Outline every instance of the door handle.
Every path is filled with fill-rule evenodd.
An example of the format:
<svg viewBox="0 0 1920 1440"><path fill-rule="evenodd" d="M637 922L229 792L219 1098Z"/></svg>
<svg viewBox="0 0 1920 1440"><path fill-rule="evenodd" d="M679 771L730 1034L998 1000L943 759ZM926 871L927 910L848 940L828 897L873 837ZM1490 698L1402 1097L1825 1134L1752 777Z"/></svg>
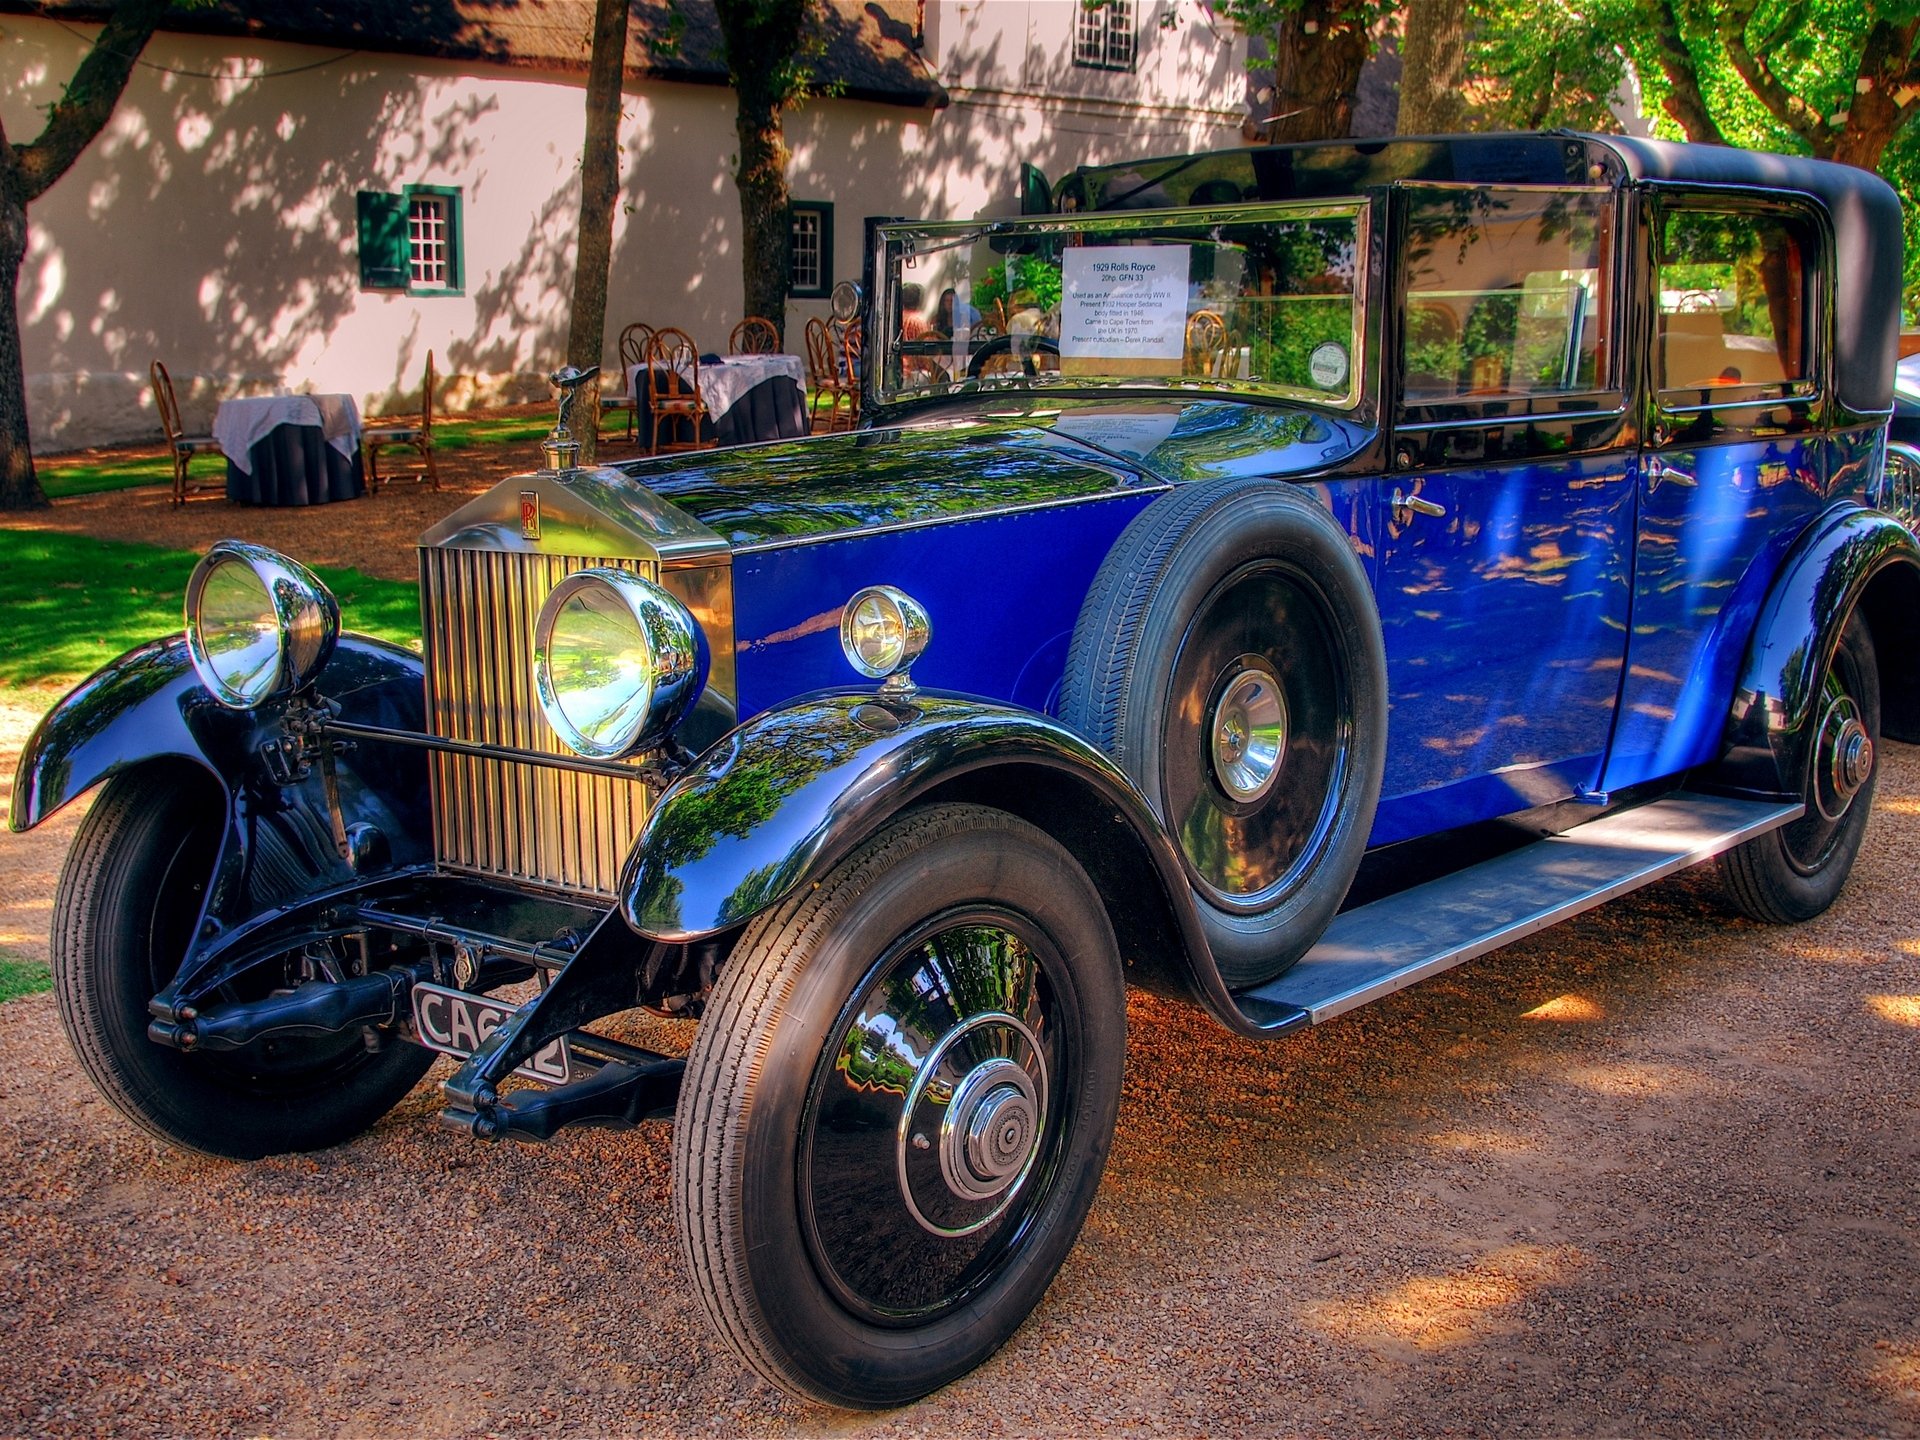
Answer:
<svg viewBox="0 0 1920 1440"><path fill-rule="evenodd" d="M1407 496L1397 486L1392 494L1390 503L1393 509L1395 523L1407 524L1414 514L1440 518L1447 513L1445 506L1416 494Z"/></svg>

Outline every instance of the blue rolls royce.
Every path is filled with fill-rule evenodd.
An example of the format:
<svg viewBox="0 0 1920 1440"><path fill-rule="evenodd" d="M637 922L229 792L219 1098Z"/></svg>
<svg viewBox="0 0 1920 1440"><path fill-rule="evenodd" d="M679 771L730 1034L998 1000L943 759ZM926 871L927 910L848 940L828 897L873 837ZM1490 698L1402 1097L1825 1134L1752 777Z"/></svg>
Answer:
<svg viewBox="0 0 1920 1440"><path fill-rule="evenodd" d="M844 1407L899 1405L968 1372L1019 1328L1072 1247L1100 1180L1119 1106L1127 985L1187 998L1242 1036L1284 1038L1687 865L1714 860L1737 911L1790 924L1832 904L1863 842L1881 737L1920 738L1920 554L1910 527L1917 460L1887 460L1902 265L1899 205L1875 176L1811 160L1562 132L1266 147L1079 169L1051 188L1041 215L874 226L860 306L865 394L852 432L509 478L421 539L422 655L346 631L333 597L296 559L235 541L216 545L187 580L185 630L124 655L57 704L25 747L10 821L29 829L98 784L58 893L52 948L60 1012L81 1064L126 1117L177 1146L237 1158L337 1144L374 1122L449 1052L443 1119L478 1140L546 1140L563 1127L673 1121L674 1206L693 1284L726 1344L776 1385ZM687 1055L655 1054L590 1027L635 1007L699 1021Z"/></svg>

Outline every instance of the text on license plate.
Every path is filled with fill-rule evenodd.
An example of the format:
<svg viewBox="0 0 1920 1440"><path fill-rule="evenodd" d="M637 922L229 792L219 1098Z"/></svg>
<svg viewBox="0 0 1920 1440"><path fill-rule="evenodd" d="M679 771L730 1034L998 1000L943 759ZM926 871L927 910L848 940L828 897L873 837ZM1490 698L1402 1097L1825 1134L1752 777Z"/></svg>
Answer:
<svg viewBox="0 0 1920 1440"><path fill-rule="evenodd" d="M412 988L412 1007L415 1030L421 1043L429 1048L463 1058L477 1049L516 1009L481 996L425 982L416 982ZM564 1085L571 1079L571 1054L564 1035L549 1043L516 1069L516 1074L550 1085Z"/></svg>

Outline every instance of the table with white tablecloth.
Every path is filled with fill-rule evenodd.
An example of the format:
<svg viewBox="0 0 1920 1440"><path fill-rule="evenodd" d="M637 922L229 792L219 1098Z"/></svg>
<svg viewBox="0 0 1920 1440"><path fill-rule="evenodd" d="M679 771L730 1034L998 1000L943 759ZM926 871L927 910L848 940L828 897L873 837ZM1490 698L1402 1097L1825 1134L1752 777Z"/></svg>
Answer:
<svg viewBox="0 0 1920 1440"><path fill-rule="evenodd" d="M708 413L708 423L702 427L702 438L724 446L803 436L808 433L804 394L805 364L801 357L784 354L754 354L702 360L698 367L698 391ZM628 393L633 396L642 443L651 441L652 427L644 364L627 369Z"/></svg>
<svg viewBox="0 0 1920 1440"><path fill-rule="evenodd" d="M231 500L264 505L301 506L354 498L365 492L360 446L362 426L354 398L346 393L244 397L220 402L211 431L228 461L227 494Z"/></svg>

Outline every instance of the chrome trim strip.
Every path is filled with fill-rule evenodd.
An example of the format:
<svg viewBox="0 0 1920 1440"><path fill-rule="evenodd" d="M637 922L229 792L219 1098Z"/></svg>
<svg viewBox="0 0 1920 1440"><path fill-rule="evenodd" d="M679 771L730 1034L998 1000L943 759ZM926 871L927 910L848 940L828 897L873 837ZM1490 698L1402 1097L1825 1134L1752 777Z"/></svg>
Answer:
<svg viewBox="0 0 1920 1440"><path fill-rule="evenodd" d="M1523 423L1543 423L1559 421L1592 421L1625 419L1628 413L1627 407L1613 409L1543 413L1530 412L1503 416L1482 416L1451 420L1394 424L1393 433L1423 433L1464 428L1483 429L1490 426ZM1472 403L1467 401L1441 403Z"/></svg>
<svg viewBox="0 0 1920 1440"><path fill-rule="evenodd" d="M1674 415L1693 415L1738 410L1768 409L1783 406L1813 407L1821 398L1818 391L1770 398L1753 398L1692 405L1673 405L1667 403L1666 396L1687 393L1702 387L1681 387L1658 392L1660 413Z"/></svg>

